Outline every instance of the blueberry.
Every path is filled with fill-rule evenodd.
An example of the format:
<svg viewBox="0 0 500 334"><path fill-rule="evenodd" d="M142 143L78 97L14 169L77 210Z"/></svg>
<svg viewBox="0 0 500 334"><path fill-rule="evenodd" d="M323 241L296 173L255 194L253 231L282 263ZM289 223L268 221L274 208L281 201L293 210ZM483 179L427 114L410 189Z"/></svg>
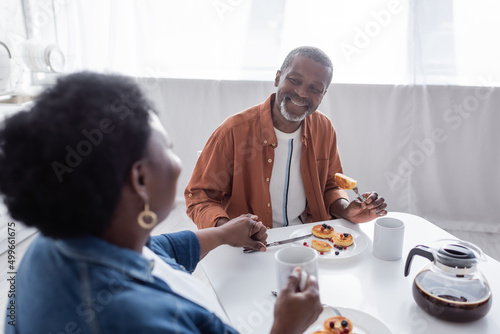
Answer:
<svg viewBox="0 0 500 334"><path fill-rule="evenodd" d="M343 233L344 237L348 237L349 235L349 233Z"/></svg>
<svg viewBox="0 0 500 334"><path fill-rule="evenodd" d="M322 227L325 228L328 226L324 223L323 225L322 223Z"/></svg>
<svg viewBox="0 0 500 334"><path fill-rule="evenodd" d="M341 325L343 326L341 327L345 327L348 326L348 322L346 320L342 320Z"/></svg>
<svg viewBox="0 0 500 334"><path fill-rule="evenodd" d="M341 253L339 251L335 251L335 255L339 255Z"/></svg>

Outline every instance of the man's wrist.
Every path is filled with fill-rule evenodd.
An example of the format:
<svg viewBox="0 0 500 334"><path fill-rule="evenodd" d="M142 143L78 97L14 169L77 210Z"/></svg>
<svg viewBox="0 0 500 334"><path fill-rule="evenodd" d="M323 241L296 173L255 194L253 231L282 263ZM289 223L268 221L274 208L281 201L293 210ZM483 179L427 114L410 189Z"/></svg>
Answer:
<svg viewBox="0 0 500 334"><path fill-rule="evenodd" d="M345 211L346 213L347 208L349 205L349 201L345 198L340 198L331 204L329 212L331 216L338 218L346 218Z"/></svg>
<svg viewBox="0 0 500 334"><path fill-rule="evenodd" d="M217 221L215 225L215 227L218 227L223 225L229 221L229 218L225 217L220 217Z"/></svg>

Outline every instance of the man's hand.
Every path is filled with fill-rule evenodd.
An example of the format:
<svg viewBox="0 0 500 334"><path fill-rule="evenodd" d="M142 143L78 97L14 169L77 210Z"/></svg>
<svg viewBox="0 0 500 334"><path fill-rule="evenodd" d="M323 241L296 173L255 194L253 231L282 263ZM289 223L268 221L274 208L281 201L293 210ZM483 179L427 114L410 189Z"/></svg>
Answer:
<svg viewBox="0 0 500 334"><path fill-rule="evenodd" d="M216 227L223 233L224 243L234 247L243 247L247 249L265 251L266 249L265 245L267 238L267 228L259 221L257 215L248 214L244 214L227 222L219 227Z"/></svg>
<svg viewBox="0 0 500 334"><path fill-rule="evenodd" d="M358 198L350 202L344 199L340 199L333 203L330 212L333 216L343 218L355 223L362 223L367 222L379 217L387 215L385 199L377 194L375 191L370 193L364 193L361 195L365 198L367 203L365 203Z"/></svg>
<svg viewBox="0 0 500 334"><path fill-rule="evenodd" d="M318 317L321 313L323 309L319 296L318 285L316 277L312 276L308 277L304 291L299 291L299 285L301 273L301 268L295 268L289 277L287 287L281 291L275 305L274 312L274 321L271 334L279 334L284 333L288 334L299 333L303 333Z"/></svg>

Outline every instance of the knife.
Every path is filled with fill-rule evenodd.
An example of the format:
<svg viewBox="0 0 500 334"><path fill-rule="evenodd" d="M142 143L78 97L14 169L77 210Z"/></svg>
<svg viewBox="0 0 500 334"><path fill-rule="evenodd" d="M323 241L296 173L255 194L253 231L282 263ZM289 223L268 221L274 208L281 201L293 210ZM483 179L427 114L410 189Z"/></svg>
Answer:
<svg viewBox="0 0 500 334"><path fill-rule="evenodd" d="M268 247L280 245L289 243L300 240L308 238L314 235L312 233L301 236L292 238L279 241L273 242L266 244L266 248ZM255 252L258 250L244 249L243 252L246 253L250 253Z"/></svg>

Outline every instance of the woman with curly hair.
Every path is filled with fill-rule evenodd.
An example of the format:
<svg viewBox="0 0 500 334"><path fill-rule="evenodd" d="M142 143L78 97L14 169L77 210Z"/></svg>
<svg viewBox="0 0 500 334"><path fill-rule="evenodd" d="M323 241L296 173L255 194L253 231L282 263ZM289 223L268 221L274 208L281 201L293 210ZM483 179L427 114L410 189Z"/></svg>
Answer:
<svg viewBox="0 0 500 334"><path fill-rule="evenodd" d="M235 333L220 304L189 274L209 251L223 244L265 251L266 230L256 216L244 215L221 227L192 232L187 231L150 237L151 229L167 217L174 205L177 181L181 170L179 158L172 152L172 145L164 128L139 89L131 79L119 76L88 73L76 73L60 79L56 85L43 93L31 110L18 113L7 120L0 132L0 192L13 218L40 230L41 234L31 244L18 269L16 280L16 297L8 302L16 305L15 323L7 317L5 329L9 333ZM318 317L321 309L316 278L309 278L304 292L297 291L300 271L295 269L276 303L272 333L301 333Z"/></svg>

